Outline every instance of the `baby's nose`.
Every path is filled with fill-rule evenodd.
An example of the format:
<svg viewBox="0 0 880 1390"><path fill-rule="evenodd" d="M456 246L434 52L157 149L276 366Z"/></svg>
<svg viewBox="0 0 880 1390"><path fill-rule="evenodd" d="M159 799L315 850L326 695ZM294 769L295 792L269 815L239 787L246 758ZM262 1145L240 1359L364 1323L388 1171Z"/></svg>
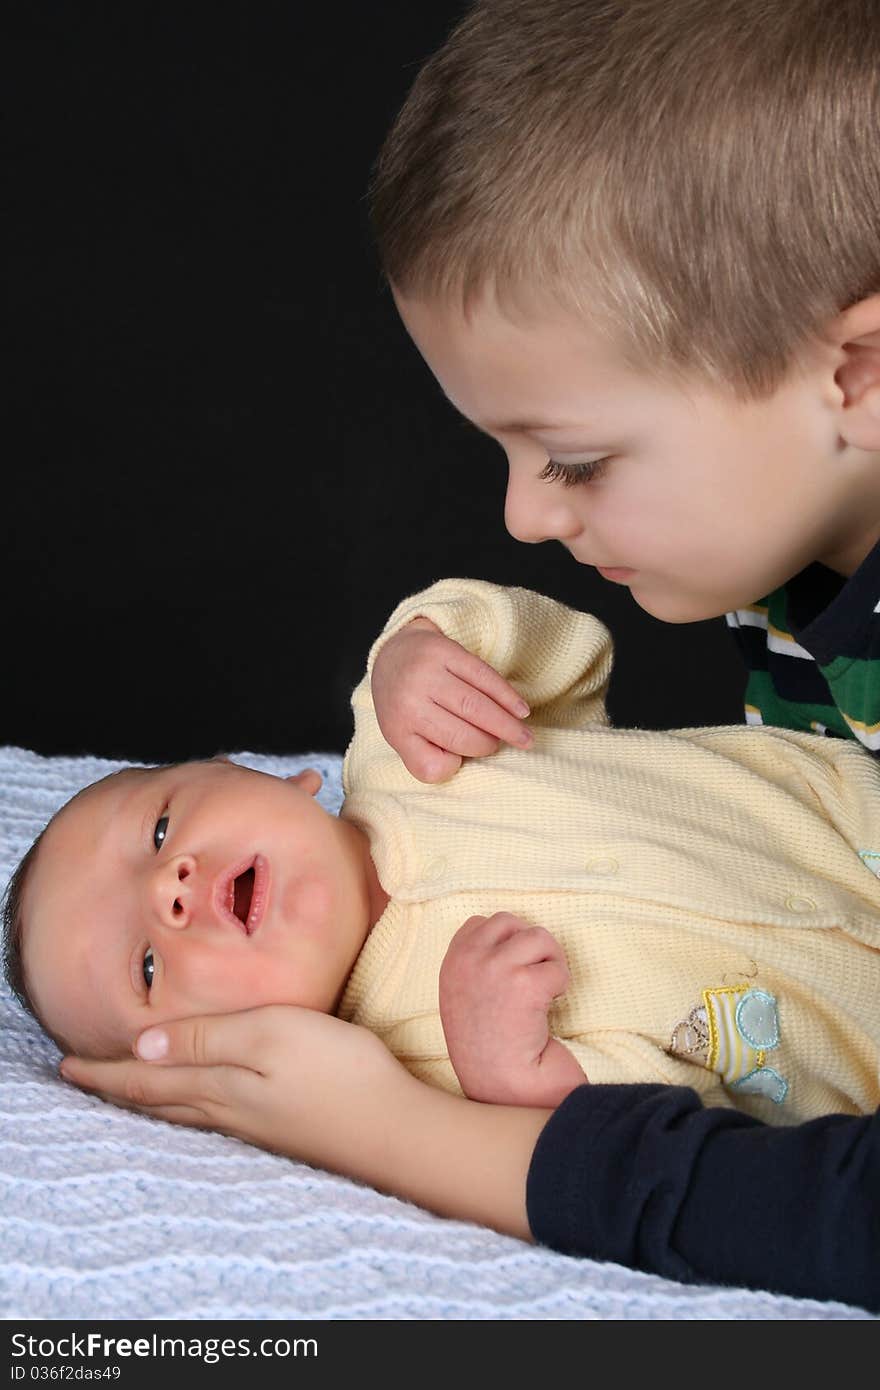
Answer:
<svg viewBox="0 0 880 1390"><path fill-rule="evenodd" d="M196 863L193 857L188 855L179 855L158 866L152 877L151 888L153 909L159 917L163 925L175 928L184 928L190 925L194 915L196 891Z"/></svg>

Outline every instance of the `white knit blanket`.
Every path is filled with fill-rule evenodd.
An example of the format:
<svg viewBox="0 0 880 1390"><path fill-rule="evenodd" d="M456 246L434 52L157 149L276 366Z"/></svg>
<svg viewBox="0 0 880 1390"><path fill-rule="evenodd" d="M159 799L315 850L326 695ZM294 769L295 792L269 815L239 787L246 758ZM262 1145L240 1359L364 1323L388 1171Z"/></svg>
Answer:
<svg viewBox="0 0 880 1390"><path fill-rule="evenodd" d="M399 1200L224 1137L177 1127L119 1110L79 1092L57 1078L58 1051L12 999L5 984L0 989L0 1317L30 1319L870 1319L858 1309L729 1288L688 1287L619 1267L558 1255L465 1223L441 1220ZM0 748L0 881L4 886L13 867L52 813L77 789L122 765L90 757L42 757L22 749ZM336 754L281 758L240 754L236 760L276 774L316 765L326 778L321 802L335 812L341 803L340 759Z"/></svg>

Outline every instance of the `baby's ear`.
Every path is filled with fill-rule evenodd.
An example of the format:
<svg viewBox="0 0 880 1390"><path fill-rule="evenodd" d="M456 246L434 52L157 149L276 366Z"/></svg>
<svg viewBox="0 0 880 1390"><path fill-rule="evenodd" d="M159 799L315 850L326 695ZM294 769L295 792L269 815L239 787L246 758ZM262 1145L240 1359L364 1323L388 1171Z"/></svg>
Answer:
<svg viewBox="0 0 880 1390"><path fill-rule="evenodd" d="M316 769L308 768L297 773L289 775L285 780L291 781L301 787L308 795L315 796L320 789L323 781L321 774Z"/></svg>
<svg viewBox="0 0 880 1390"><path fill-rule="evenodd" d="M835 382L842 395L839 407L839 430L842 437L854 447L872 451L880 449L880 294L871 296L846 310L833 321L832 334L845 356L835 374Z"/></svg>

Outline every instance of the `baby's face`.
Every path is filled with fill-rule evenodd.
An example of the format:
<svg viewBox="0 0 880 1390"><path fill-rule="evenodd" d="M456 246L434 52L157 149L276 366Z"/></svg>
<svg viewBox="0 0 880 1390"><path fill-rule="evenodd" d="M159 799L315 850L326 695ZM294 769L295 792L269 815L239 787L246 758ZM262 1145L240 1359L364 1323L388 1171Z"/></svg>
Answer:
<svg viewBox="0 0 880 1390"><path fill-rule="evenodd" d="M610 580L626 585L642 608L667 622L707 619L758 600L816 559L845 574L855 568L877 539L878 471L869 454L843 447L834 408L834 347L817 345L811 369L789 379L765 401L746 403L703 385L684 386L631 368L613 342L582 321L548 309L513 321L486 295L465 315L450 304L395 295L405 325L454 407L503 447L510 465L504 518L511 535L526 542L560 540L579 563L594 566Z"/></svg>
<svg viewBox="0 0 880 1390"><path fill-rule="evenodd" d="M370 927L364 864L352 842L353 828L324 811L313 799L321 778L311 771L287 781L219 760L152 770L128 770L98 783L70 803L47 829L26 884L23 901L23 964L35 1005L48 1027L75 1051L103 1057L125 1054L144 1027L177 1017L239 1010L269 1003L293 1003L324 1011L332 1010Z"/></svg>

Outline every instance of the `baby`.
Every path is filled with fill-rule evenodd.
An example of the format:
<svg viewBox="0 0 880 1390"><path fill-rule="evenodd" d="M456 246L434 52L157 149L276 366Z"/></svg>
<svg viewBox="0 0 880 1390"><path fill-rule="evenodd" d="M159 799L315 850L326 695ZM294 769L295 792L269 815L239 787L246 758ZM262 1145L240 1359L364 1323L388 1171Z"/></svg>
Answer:
<svg viewBox="0 0 880 1390"><path fill-rule="evenodd" d="M179 1017L295 1002L366 1026L420 1079L483 1101L551 1107L582 1082L658 1081L694 1087L707 1105L728 1104L783 1124L831 1112L872 1113L880 1102L880 882L880 768L857 744L765 727L651 731L610 729L604 707L612 644L602 623L542 596L479 581L444 580L399 605L369 656L366 676L352 696L356 728L344 762L345 803L337 819L315 802L320 776L309 770L285 781L220 760L122 772L85 789L58 813L18 869L6 897L7 957L38 1018L66 1050L99 1057L125 1056L146 1026ZM449 751L459 722L464 762L442 784L422 785L383 738L382 726L414 697L413 651L442 653L442 679L461 688L413 714L419 737Z"/></svg>

